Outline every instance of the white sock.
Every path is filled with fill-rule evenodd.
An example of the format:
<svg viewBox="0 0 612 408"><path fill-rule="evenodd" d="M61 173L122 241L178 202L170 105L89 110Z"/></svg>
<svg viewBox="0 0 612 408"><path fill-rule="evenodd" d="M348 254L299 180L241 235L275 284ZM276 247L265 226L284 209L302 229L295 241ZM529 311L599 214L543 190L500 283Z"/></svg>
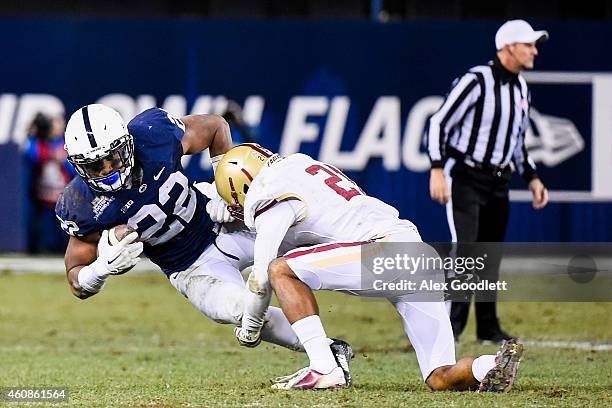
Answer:
<svg viewBox="0 0 612 408"><path fill-rule="evenodd" d="M329 341L327 337L320 318L316 315L312 315L295 322L292 327L305 350L310 360L310 368L322 374L327 374L337 367L337 364L329 346Z"/></svg>
<svg viewBox="0 0 612 408"><path fill-rule="evenodd" d="M242 328L252 332L260 330L263 326L265 320L264 317L270 303L271 291L271 287L268 293L269 294L261 296L250 291L247 292L244 297L245 307L241 324Z"/></svg>
<svg viewBox="0 0 612 408"><path fill-rule="evenodd" d="M472 372L475 379L480 382L484 379L485 375L495 366L495 355L482 355L474 360L472 364Z"/></svg>

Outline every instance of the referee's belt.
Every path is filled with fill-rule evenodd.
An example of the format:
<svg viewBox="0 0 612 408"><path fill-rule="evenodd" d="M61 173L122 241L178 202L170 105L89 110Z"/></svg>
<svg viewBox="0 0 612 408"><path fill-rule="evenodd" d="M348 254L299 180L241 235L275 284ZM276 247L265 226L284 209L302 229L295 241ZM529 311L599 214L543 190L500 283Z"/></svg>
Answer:
<svg viewBox="0 0 612 408"><path fill-rule="evenodd" d="M469 155L461 153L457 151L453 151L451 150L449 155L454 158L462 162L469 167L473 168L496 177L505 177L509 176L511 170L509 165L507 166L494 166L496 165L482 163L475 160Z"/></svg>

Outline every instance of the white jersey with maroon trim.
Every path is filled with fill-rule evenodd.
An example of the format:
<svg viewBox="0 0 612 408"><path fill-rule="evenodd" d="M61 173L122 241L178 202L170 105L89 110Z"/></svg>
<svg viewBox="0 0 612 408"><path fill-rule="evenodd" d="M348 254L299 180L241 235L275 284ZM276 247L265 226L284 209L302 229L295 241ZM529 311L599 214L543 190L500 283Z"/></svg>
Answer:
<svg viewBox="0 0 612 408"><path fill-rule="evenodd" d="M278 202L287 199L299 199L305 206L305 213L299 223L289 230L288 237L299 243L316 243L339 241L361 241L382 237L393 232L398 225L405 226L407 221L398 219L399 213L396 209L373 197L368 196L351 180L338 169L333 166L315 160L306 155L297 153L286 157L263 169L253 181L246 195L244 207L244 222L249 228L254 229L256 217Z"/></svg>

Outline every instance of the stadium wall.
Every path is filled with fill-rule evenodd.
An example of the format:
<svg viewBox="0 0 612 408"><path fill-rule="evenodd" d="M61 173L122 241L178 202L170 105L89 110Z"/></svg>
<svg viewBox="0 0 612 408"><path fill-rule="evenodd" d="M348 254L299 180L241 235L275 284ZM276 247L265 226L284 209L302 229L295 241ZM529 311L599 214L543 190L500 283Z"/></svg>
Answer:
<svg viewBox="0 0 612 408"><path fill-rule="evenodd" d="M286 154L300 151L340 166L370 193L397 207L403 217L414 221L427 241L450 240L444 208L430 201L428 190L428 161L421 140L427 117L439 106L453 79L471 67L491 59L494 54L493 36L501 21L443 22L423 21L388 23L342 20L296 21L93 18L0 18L0 157L2 186L11 193L0 200L0 251L18 251L24 248L22 192L16 146L22 145L30 121L37 111L68 114L86 103L101 102L114 106L127 120L149 106L159 106L176 115L222 111L230 98L242 104L246 121L256 130L257 142ZM543 211L532 210L522 181L517 176L513 183L511 216L507 237L511 241L611 241L612 231L612 55L606 40L612 37L612 23L532 21L534 27L548 29L551 39L540 47L536 71L527 77L531 84L534 115L528 138L528 146L551 193L552 203ZM197 156L183 162L189 174L206 180L211 175L207 158Z"/></svg>

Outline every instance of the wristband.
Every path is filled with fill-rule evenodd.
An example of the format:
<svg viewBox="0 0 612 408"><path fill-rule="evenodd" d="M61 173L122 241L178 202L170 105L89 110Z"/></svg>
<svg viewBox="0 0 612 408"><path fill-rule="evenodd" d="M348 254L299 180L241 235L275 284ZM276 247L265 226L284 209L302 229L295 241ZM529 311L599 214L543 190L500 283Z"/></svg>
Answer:
<svg viewBox="0 0 612 408"><path fill-rule="evenodd" d="M224 154L220 154L211 158L211 163L213 170L213 174L217 173L216 172L217 167L222 158L223 158Z"/></svg>
<svg viewBox="0 0 612 408"><path fill-rule="evenodd" d="M98 293L102 289L109 274L108 270L105 267L98 259L91 264L84 267L79 271L77 279L80 287L85 290L91 293Z"/></svg>

